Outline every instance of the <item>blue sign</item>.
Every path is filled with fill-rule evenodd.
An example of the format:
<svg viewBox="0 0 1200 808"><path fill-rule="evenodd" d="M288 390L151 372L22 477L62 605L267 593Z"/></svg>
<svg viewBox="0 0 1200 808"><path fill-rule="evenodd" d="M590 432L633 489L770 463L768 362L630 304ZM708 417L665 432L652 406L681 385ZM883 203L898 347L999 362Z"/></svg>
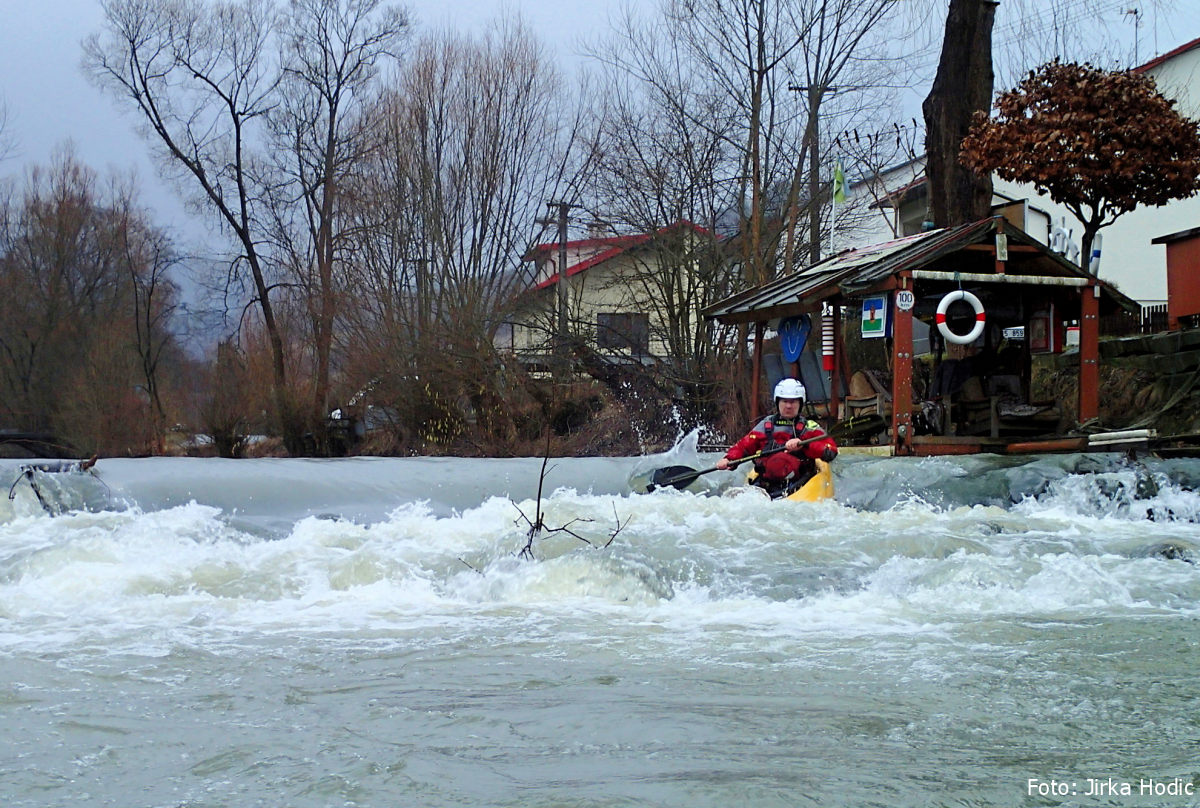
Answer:
<svg viewBox="0 0 1200 808"><path fill-rule="evenodd" d="M890 336L890 327L888 301L887 294L869 296L863 299L862 310L861 337L866 338L874 338Z"/></svg>
<svg viewBox="0 0 1200 808"><path fill-rule="evenodd" d="M806 314L799 317L788 318L782 321L779 328L783 358L788 362L797 362L802 353L811 329L811 317Z"/></svg>

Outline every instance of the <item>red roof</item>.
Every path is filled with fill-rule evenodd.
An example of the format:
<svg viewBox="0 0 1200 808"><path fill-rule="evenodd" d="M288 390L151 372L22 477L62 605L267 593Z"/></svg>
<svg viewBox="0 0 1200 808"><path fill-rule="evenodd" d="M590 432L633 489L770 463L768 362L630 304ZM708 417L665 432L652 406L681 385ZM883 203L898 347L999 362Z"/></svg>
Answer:
<svg viewBox="0 0 1200 808"><path fill-rule="evenodd" d="M1197 38L1151 60L1140 66L1134 68L1132 72L1137 73L1142 73L1153 69L1173 58L1200 46L1200 38Z"/></svg>
<svg viewBox="0 0 1200 808"><path fill-rule="evenodd" d="M871 203L870 208L877 208L894 207L894 200L900 199L901 203L908 201L907 197L927 185L928 179L926 175L922 175L909 182L892 190L886 192L883 198Z"/></svg>
<svg viewBox="0 0 1200 808"><path fill-rule="evenodd" d="M603 246L613 247L618 246L628 246L627 242L633 239L643 239L647 236L642 236L599 237L565 242L568 249L584 249ZM532 247L526 255L526 260L534 260L542 254L556 252L559 246L557 242L547 242Z"/></svg>
<svg viewBox="0 0 1200 808"><path fill-rule="evenodd" d="M567 268L567 277L573 276L622 253L635 244L642 243L649 240L649 234L640 236L605 239L591 239L573 242L567 242L567 248L596 246L606 242L623 242ZM548 279L538 284L533 288L539 290L556 284L558 279L557 272ZM558 248L557 244L538 245L534 252L541 251L543 247L553 249Z"/></svg>
<svg viewBox="0 0 1200 808"><path fill-rule="evenodd" d="M660 229L651 234L643 234L628 236L593 238L566 242L565 246L569 250L584 250L598 247L607 248L567 268L566 277L571 277L621 254L630 248L650 241L652 237L668 232L681 226L690 228L699 233L707 233L707 230L687 221L681 220ZM557 242L538 244L527 253L526 260L535 260L552 255L560 248ZM533 290L540 290L556 284L558 280L558 272L536 285Z"/></svg>

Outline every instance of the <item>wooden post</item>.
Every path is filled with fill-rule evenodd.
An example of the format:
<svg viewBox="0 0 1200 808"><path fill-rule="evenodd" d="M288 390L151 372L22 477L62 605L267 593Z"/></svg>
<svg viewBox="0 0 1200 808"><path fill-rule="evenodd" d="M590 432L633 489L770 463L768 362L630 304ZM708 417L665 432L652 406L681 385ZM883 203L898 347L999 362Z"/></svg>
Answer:
<svg viewBox="0 0 1200 808"><path fill-rule="evenodd" d="M753 357L752 366L751 401L750 421L756 421L762 412L761 401L760 379L762 371L762 349L765 326L764 322L760 321L755 323Z"/></svg>
<svg viewBox="0 0 1200 808"><path fill-rule="evenodd" d="M912 372L913 350L913 309L901 310L893 298L893 372L892 395L892 424L893 450L896 455L912 455ZM907 274L902 274L899 279L899 290L915 294L915 284Z"/></svg>
<svg viewBox="0 0 1200 808"><path fill-rule="evenodd" d="M1078 422L1082 424L1098 416L1099 362L1099 301L1100 287L1096 283L1080 288L1081 303L1079 361L1078 410Z"/></svg>

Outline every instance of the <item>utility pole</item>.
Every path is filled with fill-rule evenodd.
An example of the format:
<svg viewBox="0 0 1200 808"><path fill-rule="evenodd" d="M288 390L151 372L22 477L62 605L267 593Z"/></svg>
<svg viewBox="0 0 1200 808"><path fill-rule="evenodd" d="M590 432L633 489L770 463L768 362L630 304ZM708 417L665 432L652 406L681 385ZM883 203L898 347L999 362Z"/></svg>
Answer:
<svg viewBox="0 0 1200 808"><path fill-rule="evenodd" d="M843 89L837 86L813 84L815 85L788 85L788 91L805 93L808 101L808 122L806 128L806 138L808 142L809 182L808 202L809 224L809 265L817 263L821 257L821 207L819 203L822 183L820 172L820 147L818 118L821 103L825 95L835 93ZM789 247L786 263L790 268L791 260L791 243L796 224L794 218L789 223ZM800 168L802 158L798 161L796 177L798 181Z"/></svg>
<svg viewBox="0 0 1200 808"><path fill-rule="evenodd" d="M567 232L569 209L580 206L569 202L551 200L546 203L550 209L558 208L557 219L539 219L536 223L544 225L557 224L558 232L558 253L556 289L557 303L554 352L555 366L555 373L565 379L569 374L570 361L569 356L568 300L566 271L567 267Z"/></svg>
<svg viewBox="0 0 1200 808"><path fill-rule="evenodd" d="M821 260L821 207L819 203L821 191L819 114L820 105L825 92L836 92L836 87L809 86L801 89L806 90L809 109L809 124L812 134L809 144L809 166L810 170L809 181L810 202L809 239L809 252L810 266Z"/></svg>

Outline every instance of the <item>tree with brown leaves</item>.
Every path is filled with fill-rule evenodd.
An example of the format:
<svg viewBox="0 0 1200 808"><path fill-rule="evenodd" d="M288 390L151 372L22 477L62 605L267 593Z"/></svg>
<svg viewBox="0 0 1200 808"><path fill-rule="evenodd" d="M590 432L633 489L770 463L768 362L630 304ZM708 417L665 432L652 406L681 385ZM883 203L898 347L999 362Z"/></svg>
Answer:
<svg viewBox="0 0 1200 808"><path fill-rule="evenodd" d="M1174 101L1161 96L1152 77L1128 71L1107 71L1088 64L1065 63L1054 60L1032 71L1017 87L998 96L995 119L978 112L959 156L963 163L978 173L994 172L1006 180L1029 183L1072 212L1083 225L1082 254L1086 262L1096 233L1139 205L1161 206L1172 200L1189 197L1200 188L1200 131L1197 123L1178 113Z"/></svg>

